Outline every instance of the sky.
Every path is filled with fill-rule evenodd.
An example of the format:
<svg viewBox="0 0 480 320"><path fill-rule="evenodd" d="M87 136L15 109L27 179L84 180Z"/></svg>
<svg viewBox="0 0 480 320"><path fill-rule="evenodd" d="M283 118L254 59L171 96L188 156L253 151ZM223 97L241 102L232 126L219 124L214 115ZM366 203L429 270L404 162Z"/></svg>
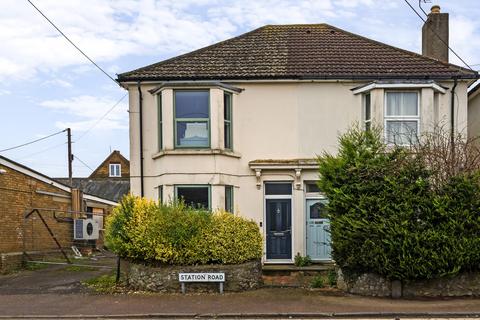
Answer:
<svg viewBox="0 0 480 320"><path fill-rule="evenodd" d="M30 0L48 17L79 47L111 76L153 63L230 38L267 24L326 23L385 43L416 52L421 52L421 28L423 23L403 0L247 0L240 1L214 0ZM69 43L25 0L0 0L0 150L22 144L68 128L72 128L73 152L76 159L73 164L73 176L86 177L115 149L129 158L128 115L128 99L126 91L97 69ZM480 69L480 13L480 0L432 0L422 6L427 13L434 3L450 14L450 46L474 69ZM64 177L68 175L66 133L62 133L36 143L0 154L53 177ZM461 65L460 61L450 54L452 63ZM408 0L418 10L418 0Z"/></svg>

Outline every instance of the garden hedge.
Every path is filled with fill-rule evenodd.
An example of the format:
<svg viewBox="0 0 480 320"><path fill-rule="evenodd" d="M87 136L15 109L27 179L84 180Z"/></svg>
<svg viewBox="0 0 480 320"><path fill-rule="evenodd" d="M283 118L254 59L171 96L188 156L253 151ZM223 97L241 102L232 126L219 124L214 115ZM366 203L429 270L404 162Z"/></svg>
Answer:
<svg viewBox="0 0 480 320"><path fill-rule="evenodd" d="M262 238L258 227L256 223L223 211L211 212L205 210L192 208L181 202L174 202L167 204L159 204L153 201L129 195L123 198L120 204L106 220L106 244L109 249L126 259L154 264L162 264L187 265L216 263L227 264L236 264L255 259L260 259L262 254Z"/></svg>
<svg viewBox="0 0 480 320"><path fill-rule="evenodd" d="M461 271L480 270L480 182L478 173L473 172L460 174L449 178L445 184L433 186L431 182L434 168L429 168L422 159L422 154L413 154L407 149L400 147L388 147L384 145L380 130L365 131L354 128L339 138L339 150L336 155L326 154L319 158L320 177L319 186L329 199L328 209L331 221L332 257L345 273L353 275L368 272L377 273L390 279L401 280L427 279L456 274Z"/></svg>

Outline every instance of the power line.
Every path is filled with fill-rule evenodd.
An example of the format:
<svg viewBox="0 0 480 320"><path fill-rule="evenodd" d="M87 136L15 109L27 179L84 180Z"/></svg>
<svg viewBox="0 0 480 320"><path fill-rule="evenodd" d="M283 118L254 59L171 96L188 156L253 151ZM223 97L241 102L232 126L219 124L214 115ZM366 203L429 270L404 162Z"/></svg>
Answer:
<svg viewBox="0 0 480 320"><path fill-rule="evenodd" d="M70 44L71 44L86 58L96 67L111 80L118 84L118 82L103 69L96 63L85 53L71 40L47 17L40 9L33 4L31 0L26 0L50 23Z"/></svg>
<svg viewBox="0 0 480 320"><path fill-rule="evenodd" d="M64 132L67 130L65 129L63 130L49 135L32 141L19 145L1 150L0 151L1 152L3 152L15 149L32 144L39 141L46 139Z"/></svg>
<svg viewBox="0 0 480 320"><path fill-rule="evenodd" d="M76 139L74 142L77 142L83 137L97 125L114 109L119 105L128 94L129 93L125 93L109 110L98 119L95 123Z"/></svg>
<svg viewBox="0 0 480 320"><path fill-rule="evenodd" d="M427 27L438 37L441 42L447 46L447 47L460 61L467 66L470 70L475 72L457 53L453 50L445 40L440 37L436 31L427 24ZM426 21L416 10L408 1L409 0L404 0L404 1L415 13L425 24L426 22Z"/></svg>
<svg viewBox="0 0 480 320"><path fill-rule="evenodd" d="M94 170L83 161L78 157L79 156L74 155L74 159L78 160L81 164L82 162L82 164L93 172Z"/></svg>
<svg viewBox="0 0 480 320"><path fill-rule="evenodd" d="M17 160L22 160L29 157L43 153L67 144L66 142L62 142L61 144L54 145L45 149L30 154L22 157Z"/></svg>

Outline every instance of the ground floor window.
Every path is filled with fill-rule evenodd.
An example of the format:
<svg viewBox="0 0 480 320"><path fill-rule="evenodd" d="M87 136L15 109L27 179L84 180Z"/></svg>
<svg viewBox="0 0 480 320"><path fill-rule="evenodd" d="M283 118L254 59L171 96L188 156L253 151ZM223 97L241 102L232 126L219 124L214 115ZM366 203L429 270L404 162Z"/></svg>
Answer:
<svg viewBox="0 0 480 320"><path fill-rule="evenodd" d="M163 185L159 185L158 188L158 199L159 203L163 203Z"/></svg>
<svg viewBox="0 0 480 320"><path fill-rule="evenodd" d="M225 187L225 210L228 212L234 213L233 194L233 186L228 185L226 186Z"/></svg>
<svg viewBox="0 0 480 320"><path fill-rule="evenodd" d="M210 199L210 185L176 185L175 188L175 198L180 200L180 199L184 201L187 205L197 208L202 208L209 209L211 208Z"/></svg>

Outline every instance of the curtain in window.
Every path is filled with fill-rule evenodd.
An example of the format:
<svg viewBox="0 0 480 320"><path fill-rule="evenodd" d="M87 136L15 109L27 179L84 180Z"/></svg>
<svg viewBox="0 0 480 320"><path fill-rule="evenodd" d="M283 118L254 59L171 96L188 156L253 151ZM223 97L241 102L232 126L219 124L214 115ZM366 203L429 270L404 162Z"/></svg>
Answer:
<svg viewBox="0 0 480 320"><path fill-rule="evenodd" d="M416 92L387 92L387 116L418 116L418 98Z"/></svg>

